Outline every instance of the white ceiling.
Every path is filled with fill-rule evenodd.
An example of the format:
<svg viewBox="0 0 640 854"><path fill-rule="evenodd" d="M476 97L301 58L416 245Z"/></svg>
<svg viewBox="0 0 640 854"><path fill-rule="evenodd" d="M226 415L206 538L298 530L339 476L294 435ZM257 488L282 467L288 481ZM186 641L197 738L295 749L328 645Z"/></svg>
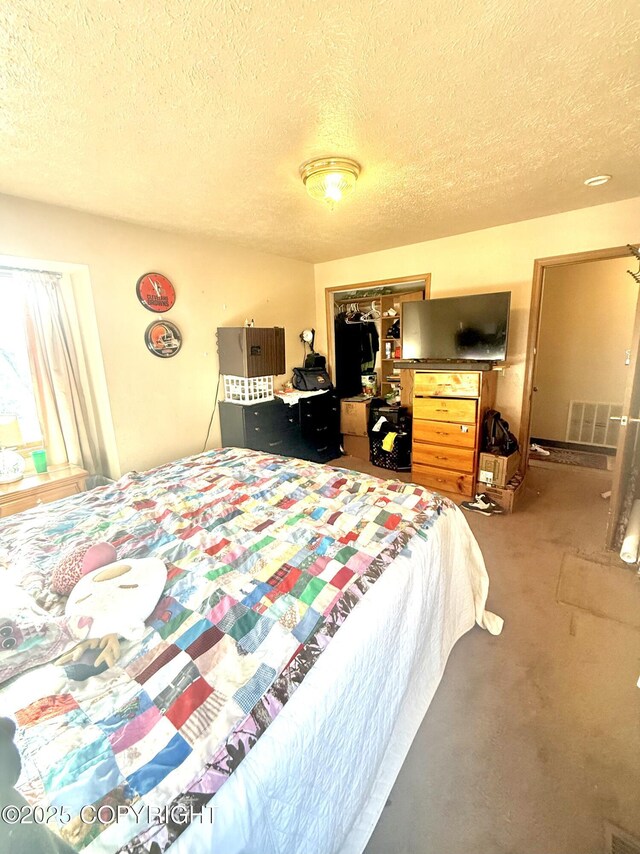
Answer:
<svg viewBox="0 0 640 854"><path fill-rule="evenodd" d="M637 0L427 0L347 0L84 0L4 0L0 7L0 191L159 227L210 235L286 256L321 261L640 195L640 49ZM332 212L306 195L297 170L307 158L329 154L350 155L363 165L355 196ZM597 190L583 186L584 178L605 172L615 179Z"/></svg>

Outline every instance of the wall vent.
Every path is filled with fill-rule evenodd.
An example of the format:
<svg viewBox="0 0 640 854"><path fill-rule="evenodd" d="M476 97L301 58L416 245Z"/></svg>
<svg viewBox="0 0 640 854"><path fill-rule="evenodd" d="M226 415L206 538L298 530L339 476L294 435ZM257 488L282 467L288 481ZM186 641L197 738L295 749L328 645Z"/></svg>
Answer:
<svg viewBox="0 0 640 854"><path fill-rule="evenodd" d="M614 825L609 822L605 822L605 854L640 854L640 840L632 836L622 829Z"/></svg>
<svg viewBox="0 0 640 854"><path fill-rule="evenodd" d="M569 404L569 411L566 429L566 441L609 448L615 448L617 445L620 422L609 420L612 416L620 418L622 411L622 404L580 401L572 400Z"/></svg>

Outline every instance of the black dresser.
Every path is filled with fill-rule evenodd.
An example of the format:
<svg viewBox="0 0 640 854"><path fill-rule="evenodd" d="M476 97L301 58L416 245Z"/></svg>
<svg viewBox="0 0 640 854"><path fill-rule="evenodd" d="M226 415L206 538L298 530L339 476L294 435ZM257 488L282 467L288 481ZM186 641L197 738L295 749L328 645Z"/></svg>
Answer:
<svg viewBox="0 0 640 854"><path fill-rule="evenodd" d="M334 391L301 399L292 407L279 399L251 405L246 405L224 402L219 403L222 440L223 446L243 447L322 463L327 462L340 456L339 401Z"/></svg>

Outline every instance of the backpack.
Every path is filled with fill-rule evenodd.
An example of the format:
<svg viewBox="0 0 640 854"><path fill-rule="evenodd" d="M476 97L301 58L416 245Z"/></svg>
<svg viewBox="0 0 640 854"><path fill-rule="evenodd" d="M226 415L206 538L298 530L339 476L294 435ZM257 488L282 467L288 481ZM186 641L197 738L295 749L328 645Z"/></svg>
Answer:
<svg viewBox="0 0 640 854"><path fill-rule="evenodd" d="M486 411L483 422L482 451L503 456L508 456L518 449L518 443L516 437L509 431L509 423L501 417L501 412L491 409Z"/></svg>

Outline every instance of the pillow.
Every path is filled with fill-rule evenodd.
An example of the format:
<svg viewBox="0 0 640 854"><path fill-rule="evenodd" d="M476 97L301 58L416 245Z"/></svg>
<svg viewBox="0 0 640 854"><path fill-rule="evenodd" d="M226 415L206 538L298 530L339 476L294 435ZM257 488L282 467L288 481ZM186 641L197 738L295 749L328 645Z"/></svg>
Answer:
<svg viewBox="0 0 640 854"><path fill-rule="evenodd" d="M116 548L109 543L103 542L92 544L85 541L68 550L54 569L50 581L50 589L55 593L62 596L68 596L82 576L116 560Z"/></svg>

